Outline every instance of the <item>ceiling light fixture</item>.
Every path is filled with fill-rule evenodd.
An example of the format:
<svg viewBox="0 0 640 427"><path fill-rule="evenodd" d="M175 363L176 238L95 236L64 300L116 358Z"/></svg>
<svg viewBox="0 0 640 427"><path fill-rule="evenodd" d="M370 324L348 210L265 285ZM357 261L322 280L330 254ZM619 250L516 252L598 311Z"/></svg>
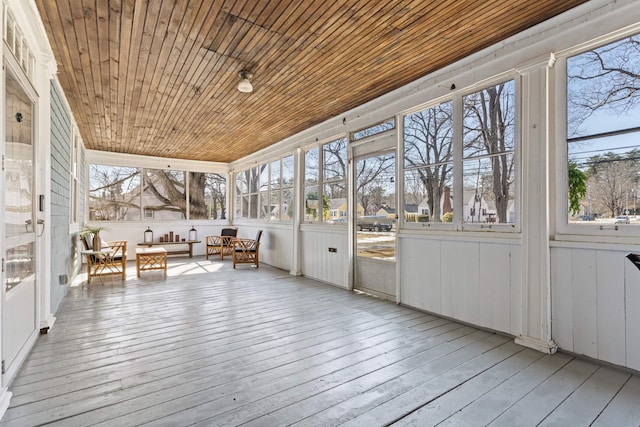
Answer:
<svg viewBox="0 0 640 427"><path fill-rule="evenodd" d="M253 77L252 73L249 72L245 70L243 70L238 73L238 75L241 79L239 83L238 84L237 89L241 92L245 93L249 93L253 91L253 87L249 79Z"/></svg>

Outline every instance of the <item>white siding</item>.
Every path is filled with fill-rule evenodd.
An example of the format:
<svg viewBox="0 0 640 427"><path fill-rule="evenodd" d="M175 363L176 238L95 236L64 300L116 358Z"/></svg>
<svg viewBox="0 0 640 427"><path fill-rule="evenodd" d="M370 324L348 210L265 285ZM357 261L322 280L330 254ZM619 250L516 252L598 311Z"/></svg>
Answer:
<svg viewBox="0 0 640 427"><path fill-rule="evenodd" d="M564 349L573 350L573 315L571 270L562 266L571 266L571 251L559 248L551 251L551 272L552 280L551 290L552 312L552 336L557 345Z"/></svg>
<svg viewBox="0 0 640 427"><path fill-rule="evenodd" d="M442 309L441 302L441 253L439 241L419 239L412 237L402 237L399 250L402 255L399 260L401 268L401 281L400 290L401 302L435 313L440 313ZM412 268L403 269L407 265L411 264Z"/></svg>
<svg viewBox="0 0 640 427"><path fill-rule="evenodd" d="M625 263L625 310L617 314L618 317L624 316L625 325L624 334L626 353L626 361L625 365L636 370L640 370L640 275L640 271L630 263ZM623 335L623 329L617 329L613 332L618 335Z"/></svg>
<svg viewBox="0 0 640 427"><path fill-rule="evenodd" d="M293 233L291 223L285 223L281 224L265 224L262 226L254 226L253 230L248 227L244 227L253 239L258 229L263 229L263 235L261 239L260 252L260 261L275 267L288 271L292 270L293 250Z"/></svg>
<svg viewBox="0 0 640 427"><path fill-rule="evenodd" d="M637 326L640 322L640 273L626 257L631 248L609 249L587 248L577 245L563 244L562 247L552 247L551 283L552 289L552 336L557 345L562 349L634 369L640 369L640 330Z"/></svg>
<svg viewBox="0 0 640 427"><path fill-rule="evenodd" d="M596 292L597 310L596 314L597 322L597 352L598 358L620 365L625 365L625 336L620 333L610 333L610 331L625 331L624 302L625 272L625 264L630 263L622 254L614 252L601 252L596 259Z"/></svg>
<svg viewBox="0 0 640 427"><path fill-rule="evenodd" d="M303 254L301 263L303 275L344 288L348 288L349 260L348 235L346 227L320 226L316 227L312 226L308 226L303 228L301 232L301 253ZM336 248L337 252L329 252L329 248Z"/></svg>
<svg viewBox="0 0 640 427"><path fill-rule="evenodd" d="M520 334L521 305L520 269L513 265L519 263L520 245L497 242L481 242L469 240L459 240L453 241L425 236L400 236L400 250L403 255L399 258L401 273L401 303L430 312L454 318L481 326L515 335Z"/></svg>

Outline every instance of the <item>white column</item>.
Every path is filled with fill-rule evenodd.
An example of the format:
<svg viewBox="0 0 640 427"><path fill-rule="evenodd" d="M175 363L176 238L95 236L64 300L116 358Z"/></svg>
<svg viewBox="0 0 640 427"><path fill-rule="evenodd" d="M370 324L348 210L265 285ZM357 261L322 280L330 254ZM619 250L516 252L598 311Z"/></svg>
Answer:
<svg viewBox="0 0 640 427"><path fill-rule="evenodd" d="M521 76L521 103L521 123L522 147L521 154L522 176L522 256L521 260L522 276L521 334L516 337L516 343L548 353L554 353L557 348L551 337L550 282L550 255L549 242L550 230L549 153L550 131L550 103L552 99L550 88L551 71L556 58L551 55L534 61L519 69Z"/></svg>
<svg viewBox="0 0 640 427"><path fill-rule="evenodd" d="M7 381L2 374L0 380L1 384L0 389L0 420L8 408L12 395L6 386ZM5 121L3 118L0 122L0 135L2 135L0 142L0 153L4 154L5 150ZM4 238L5 234L4 225L0 223L0 252L0 258L4 258L5 251L4 242ZM4 317L4 300L0 302L0 343L2 343L3 338L2 334ZM0 117L5 117L5 102L4 98L0 104ZM4 72L0 77L0 93L5 93L4 84ZM4 189L4 172L0 171L0 188ZM0 19L0 34L4 34L4 22ZM0 194L0 209L4 209L3 194ZM0 360L4 360L4 356L1 352L1 345L0 347ZM0 274L0 278L4 279L4 274ZM1 281L0 286L5 286Z"/></svg>
<svg viewBox="0 0 640 427"><path fill-rule="evenodd" d="M292 223L291 237L292 241L292 260L290 274L297 276L302 275L300 250L301 246L300 241L301 237L300 226L304 208L304 153L300 148L296 148L294 158L295 178L294 185L294 198L295 202Z"/></svg>
<svg viewBox="0 0 640 427"><path fill-rule="evenodd" d="M40 329L47 329L53 326L55 319L51 311L51 288L54 284L51 274L51 218L50 201L51 187L51 79L55 77L56 67L55 59L51 54L41 53L38 57L38 66L35 70L35 78L39 87L39 98L37 102L38 127L36 135L37 189L37 194L45 196L43 210L39 211L39 196L35 199L37 223L43 221L42 225L37 224L35 227L38 249L37 257L42 268L38 277L40 293L39 315Z"/></svg>

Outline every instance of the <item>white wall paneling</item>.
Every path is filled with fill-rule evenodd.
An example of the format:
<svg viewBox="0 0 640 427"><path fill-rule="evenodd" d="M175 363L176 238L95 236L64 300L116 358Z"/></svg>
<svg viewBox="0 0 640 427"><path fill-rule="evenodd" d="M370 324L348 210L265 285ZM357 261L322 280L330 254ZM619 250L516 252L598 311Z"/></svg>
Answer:
<svg viewBox="0 0 640 427"><path fill-rule="evenodd" d="M242 229L249 233L246 237L255 238L256 234L259 229L263 229L263 234L260 245L260 262L291 272L293 265L293 245L292 247L293 238L292 223L283 223L281 224L275 223L273 224L264 224L256 226L255 224L243 226L239 224L239 236Z"/></svg>
<svg viewBox="0 0 640 427"><path fill-rule="evenodd" d="M617 327L613 332L620 337L624 332L626 366L636 370L640 370L640 275L640 271L629 262L625 262L625 307L623 312L615 313L618 318L624 316L625 325L624 329Z"/></svg>
<svg viewBox="0 0 640 427"><path fill-rule="evenodd" d="M617 333L610 333L610 331L620 331L625 330L624 303L625 273L625 264L633 265L622 254L614 252L601 251L596 258L596 295L597 307L596 314L597 358L603 359L619 365L625 365L625 338L623 334Z"/></svg>
<svg viewBox="0 0 640 427"><path fill-rule="evenodd" d="M300 234L302 261L302 272L306 276L347 289L348 284L349 264L349 252L347 227L323 225L302 225ZM329 252L329 248L335 248L338 252Z"/></svg>
<svg viewBox="0 0 640 427"><path fill-rule="evenodd" d="M571 257L571 265L574 266L572 285L572 300L574 304L573 313L573 330L574 328L573 341L574 351L580 354L584 354L591 357L597 357L597 310L596 252L580 249L572 250Z"/></svg>
<svg viewBox="0 0 640 427"><path fill-rule="evenodd" d="M104 241L126 240L130 259L134 259L135 249L138 243L144 242L144 232L149 225L154 234L154 240L158 241L159 237L172 231L176 234L186 238L192 225L197 229L199 244L193 244L193 256L205 256L205 239L207 235L220 235L222 228L229 227L229 223L224 223L198 220L190 222L184 221L165 221L153 223L139 222L114 222L100 223L108 228L100 233ZM232 225L238 228L238 237L254 239L259 228L263 230L260 249L260 261L278 268L289 271L291 269L293 256L291 243L292 239L292 227L290 223L277 224L246 222L237 222Z"/></svg>
<svg viewBox="0 0 640 427"><path fill-rule="evenodd" d="M551 250L552 268L552 300L553 338L560 348L569 351L634 369L640 369L640 330L637 326L640 322L640 272L625 256L638 248L622 246L616 249L588 248L581 244L562 243L554 245Z"/></svg>
<svg viewBox="0 0 640 427"><path fill-rule="evenodd" d="M416 237L404 235L398 239L402 256L397 260L401 271L400 294L401 302L430 312L441 313L441 260L440 241L434 240L421 239Z"/></svg>
<svg viewBox="0 0 640 427"><path fill-rule="evenodd" d="M441 262L442 314L451 317L470 322L474 319L474 310L470 305L476 303L479 287L479 256L480 244L475 242L441 241Z"/></svg>
<svg viewBox="0 0 640 427"><path fill-rule="evenodd" d="M563 248L557 248L552 250L551 255L551 267L552 277L551 281L552 321L552 336L557 345L561 348L566 350L573 351L573 321L572 286L572 275L571 270L566 267L571 266L571 250Z"/></svg>
<svg viewBox="0 0 640 427"><path fill-rule="evenodd" d="M135 249L138 243L144 242L144 232L149 226L153 232L154 241L159 242L159 237L172 231L181 237L187 238L192 225L196 228L198 239L201 243L193 245L193 255L205 255L205 235L220 235L221 229L228 226L228 224L215 223L205 224L198 221L189 222L183 221L139 222L122 222L101 222L99 224L107 228L99 233L104 241L114 241L123 240L127 241L127 248L129 255L129 259L135 259ZM254 238L255 234L251 236L242 236ZM241 231L245 231L239 228L239 236Z"/></svg>
<svg viewBox="0 0 640 427"><path fill-rule="evenodd" d="M479 279L477 300L471 304L475 309L477 317L483 325L492 325L492 329L513 332L510 321L511 305L511 288L514 283L512 279L511 270L512 246L503 244L493 244L489 245L482 245L479 255ZM518 279L519 275L514 277ZM516 279L516 288L518 283Z"/></svg>
<svg viewBox="0 0 640 427"><path fill-rule="evenodd" d="M510 266L511 274L511 279L509 291L510 293L510 318L509 329L510 333L516 336L522 336L522 318L524 310L522 292L523 294L523 288L520 282L523 267L522 262L516 261L514 260L522 260L522 247L518 244L509 244L511 264Z"/></svg>
<svg viewBox="0 0 640 427"><path fill-rule="evenodd" d="M518 265L520 258L520 246L514 238L504 242L488 239L484 241L476 239L460 237L453 239L443 236L399 234L399 246L403 256L398 260L402 272L401 291L401 303L433 313L442 315L518 336L521 312L521 294L520 269Z"/></svg>

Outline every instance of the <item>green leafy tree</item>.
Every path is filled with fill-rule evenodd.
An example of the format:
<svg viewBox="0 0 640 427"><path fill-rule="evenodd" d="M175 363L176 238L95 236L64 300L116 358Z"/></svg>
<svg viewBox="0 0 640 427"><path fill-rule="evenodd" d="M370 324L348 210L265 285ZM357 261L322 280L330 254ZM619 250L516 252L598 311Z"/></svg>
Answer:
<svg viewBox="0 0 640 427"><path fill-rule="evenodd" d="M587 190L587 175L579 169L577 165L574 162L570 161L568 167L568 188L569 210L570 214L575 215L580 211L580 200L586 196Z"/></svg>

